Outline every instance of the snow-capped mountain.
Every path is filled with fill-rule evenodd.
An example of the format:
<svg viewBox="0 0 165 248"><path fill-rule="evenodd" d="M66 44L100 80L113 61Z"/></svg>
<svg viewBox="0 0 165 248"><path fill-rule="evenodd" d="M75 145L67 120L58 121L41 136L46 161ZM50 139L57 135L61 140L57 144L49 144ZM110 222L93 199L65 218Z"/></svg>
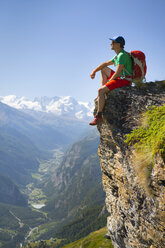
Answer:
<svg viewBox="0 0 165 248"><path fill-rule="evenodd" d="M25 111L35 111L42 112L51 113L58 116L67 116L74 117L78 119L89 119L89 117L91 117L93 113L94 105L90 103L86 102L80 102L69 96L63 97L56 97L58 96L52 97L45 97L47 96L41 97L37 97L33 99L35 100L30 100L24 97L18 97L14 95L9 95L7 96L0 96L0 101L12 107Z"/></svg>

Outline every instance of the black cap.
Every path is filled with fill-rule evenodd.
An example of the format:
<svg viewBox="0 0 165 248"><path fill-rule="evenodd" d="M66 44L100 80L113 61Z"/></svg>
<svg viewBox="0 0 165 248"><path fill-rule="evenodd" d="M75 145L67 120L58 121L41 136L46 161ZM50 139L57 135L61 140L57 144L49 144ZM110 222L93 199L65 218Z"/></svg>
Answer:
<svg viewBox="0 0 165 248"><path fill-rule="evenodd" d="M125 44L125 39L121 36L116 37L118 36L111 38L110 39L110 40L115 41L116 43L120 43L123 47Z"/></svg>

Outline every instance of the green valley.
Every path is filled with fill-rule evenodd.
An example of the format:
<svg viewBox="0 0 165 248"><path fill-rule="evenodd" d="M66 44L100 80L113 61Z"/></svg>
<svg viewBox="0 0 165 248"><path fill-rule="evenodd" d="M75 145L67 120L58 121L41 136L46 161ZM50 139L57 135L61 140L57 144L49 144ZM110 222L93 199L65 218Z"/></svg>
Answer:
<svg viewBox="0 0 165 248"><path fill-rule="evenodd" d="M81 248L79 247L86 248L113 248L113 246L110 240L109 239L105 239L104 236L106 233L106 228L103 228L99 230L89 234L88 236L65 246L62 248Z"/></svg>
<svg viewBox="0 0 165 248"><path fill-rule="evenodd" d="M105 194L102 189L100 164L97 154L97 149L99 142L99 136L96 128L91 132L87 129L85 121L81 123L77 120L73 123L73 119L61 118L57 118L47 114L42 115L39 113L32 115L27 114L0 103L0 187L0 241L1 247L8 248L18 248L22 245L26 245L29 242L33 242L41 240L56 240L56 245L61 246L74 241L87 235L91 232L105 226L107 214L104 205ZM59 131L62 124L62 133ZM70 142L77 140L74 144Z"/></svg>
<svg viewBox="0 0 165 248"><path fill-rule="evenodd" d="M0 220L1 218L0 225L0 240L3 248L13 248L20 247L18 243L22 243L26 238L31 230L37 226L41 225L41 224L46 222L46 218L44 214L28 207L20 207L12 205L0 203Z"/></svg>
<svg viewBox="0 0 165 248"><path fill-rule="evenodd" d="M53 238L64 240L60 245L76 240L105 225L106 222L107 212L103 211L104 205L104 193L101 184L101 173L98 159L96 154L98 142L98 137L95 132L70 146L64 154L62 149L56 149L52 158L46 161L40 161L40 165L38 171L34 174L33 172L33 183L29 184L24 192L29 195L29 202L32 206L36 205L43 207L37 210L41 212L47 217L46 223L41 224L38 228L33 230L28 238L29 241L32 241ZM70 235L66 235L67 232Z"/></svg>
<svg viewBox="0 0 165 248"><path fill-rule="evenodd" d="M104 236L106 233L106 229L105 227L103 228L91 233L85 237L80 239L76 241L63 246L60 246L60 244L61 240L56 239L52 239L45 241L31 243L24 248L56 248L60 247L65 248L114 248L110 239L106 239Z"/></svg>

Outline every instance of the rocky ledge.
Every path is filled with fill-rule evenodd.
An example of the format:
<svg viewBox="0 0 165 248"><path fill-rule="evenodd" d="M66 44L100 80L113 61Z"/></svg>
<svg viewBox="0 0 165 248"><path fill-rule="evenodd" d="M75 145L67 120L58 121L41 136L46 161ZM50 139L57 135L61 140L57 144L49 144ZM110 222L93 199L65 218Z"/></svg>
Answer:
<svg viewBox="0 0 165 248"><path fill-rule="evenodd" d="M134 163L135 163L133 154L134 148L129 146L125 143L125 135L129 133L140 125L140 120L141 114L149 109L153 105L160 106L165 104L165 91L164 82L160 83L147 83L145 87L140 88L134 87L127 87L114 90L108 93L104 110L104 122L98 125L98 129L100 133L100 143L98 153L100 159L103 176L103 187L106 193L106 204L109 215L107 222L107 229L111 239L115 248L165 248L165 165L162 157L158 154L154 157L155 164L151 172L150 177L149 186L152 190L153 194L148 193L140 182L135 169ZM97 100L96 104L95 113L97 109Z"/></svg>

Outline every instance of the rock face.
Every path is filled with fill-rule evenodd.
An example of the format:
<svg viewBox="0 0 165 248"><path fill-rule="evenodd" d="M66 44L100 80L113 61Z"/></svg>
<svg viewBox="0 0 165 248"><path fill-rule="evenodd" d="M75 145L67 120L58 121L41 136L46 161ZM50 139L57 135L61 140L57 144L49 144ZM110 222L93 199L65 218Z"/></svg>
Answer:
<svg viewBox="0 0 165 248"><path fill-rule="evenodd" d="M99 167L99 159L97 155L97 150L99 143L99 134L97 130L95 130L82 139L76 142L69 147L65 153L63 159L56 168L52 176L52 186L49 186L48 191L50 192L51 198L49 202L48 201L45 209L49 212L49 216L55 219L60 221L65 219L65 223L74 219L78 216L81 211L94 206L104 204L105 194L103 191L101 182L102 174ZM52 187L52 191L51 193L50 187Z"/></svg>
<svg viewBox="0 0 165 248"><path fill-rule="evenodd" d="M154 193L154 195L147 194L145 190L139 182L133 164L134 164L133 155L133 147L128 147L124 140L125 140L124 135L129 133L134 129L138 127L139 123L140 114L145 111L148 110L151 105L155 105L159 106L165 104L165 88L153 83L148 83L145 88L139 89L136 87L127 87L114 90L108 93L104 110L104 122L98 125L98 129L100 133L100 143L98 153L100 159L103 176L103 186L106 193L106 203L107 209L110 215L107 221L107 229L115 248L165 248L165 165L163 160L158 154L155 158L155 165L152 171L150 185ZM97 109L96 105L95 112Z"/></svg>

